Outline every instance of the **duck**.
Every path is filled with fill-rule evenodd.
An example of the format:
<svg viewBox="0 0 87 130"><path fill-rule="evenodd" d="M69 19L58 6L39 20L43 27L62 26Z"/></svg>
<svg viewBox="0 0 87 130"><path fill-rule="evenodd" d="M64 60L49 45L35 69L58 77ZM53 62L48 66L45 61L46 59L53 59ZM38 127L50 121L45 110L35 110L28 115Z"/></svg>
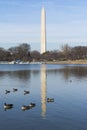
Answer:
<svg viewBox="0 0 87 130"><path fill-rule="evenodd" d="M10 90L5 90L5 94L10 93Z"/></svg>
<svg viewBox="0 0 87 130"><path fill-rule="evenodd" d="M47 102L54 102L54 98L47 98Z"/></svg>
<svg viewBox="0 0 87 130"><path fill-rule="evenodd" d="M28 106L24 105L23 105L21 108L23 111L31 109L30 108L29 104Z"/></svg>
<svg viewBox="0 0 87 130"><path fill-rule="evenodd" d="M15 88L14 89L13 87L13 92L15 92L19 90Z"/></svg>
<svg viewBox="0 0 87 130"><path fill-rule="evenodd" d="M4 108L7 109L13 108L13 104L10 104L4 103Z"/></svg>
<svg viewBox="0 0 87 130"><path fill-rule="evenodd" d="M28 106L24 105L20 108L25 111L26 110L28 110L34 107L35 107L36 104L34 103L30 103Z"/></svg>
<svg viewBox="0 0 87 130"><path fill-rule="evenodd" d="M30 92L26 90L24 90L24 95L31 93Z"/></svg>
<svg viewBox="0 0 87 130"><path fill-rule="evenodd" d="M34 103L30 103L29 105L31 108L36 106L36 104Z"/></svg>

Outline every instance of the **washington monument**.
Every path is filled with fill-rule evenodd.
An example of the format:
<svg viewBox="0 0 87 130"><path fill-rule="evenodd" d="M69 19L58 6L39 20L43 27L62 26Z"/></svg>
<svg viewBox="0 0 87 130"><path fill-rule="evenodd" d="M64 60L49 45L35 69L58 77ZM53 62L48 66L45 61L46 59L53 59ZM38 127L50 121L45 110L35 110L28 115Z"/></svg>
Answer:
<svg viewBox="0 0 87 130"><path fill-rule="evenodd" d="M44 8L42 8L41 15L41 53L42 55L45 51L46 53L46 13Z"/></svg>

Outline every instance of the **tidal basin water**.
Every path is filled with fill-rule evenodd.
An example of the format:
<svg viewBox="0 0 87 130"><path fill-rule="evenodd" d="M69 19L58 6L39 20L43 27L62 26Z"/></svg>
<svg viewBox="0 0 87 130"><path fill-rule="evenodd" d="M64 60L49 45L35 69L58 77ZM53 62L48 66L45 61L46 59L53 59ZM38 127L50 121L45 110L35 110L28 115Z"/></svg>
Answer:
<svg viewBox="0 0 87 130"><path fill-rule="evenodd" d="M48 64L36 65L31 64L29 65L20 65L14 64L16 65L0 65L0 130L87 130L87 65L46 65ZM21 110L22 105L28 105L32 102L36 104L36 106L31 109L23 111L22 108ZM14 105L12 109L4 109L4 105L5 101L7 103L11 103ZM54 102L47 102L47 98L54 98ZM24 95L24 90L30 91L30 93ZM5 94L5 90L10 90L10 93ZM13 92L13 88L19 89L17 90L19 91Z"/></svg>

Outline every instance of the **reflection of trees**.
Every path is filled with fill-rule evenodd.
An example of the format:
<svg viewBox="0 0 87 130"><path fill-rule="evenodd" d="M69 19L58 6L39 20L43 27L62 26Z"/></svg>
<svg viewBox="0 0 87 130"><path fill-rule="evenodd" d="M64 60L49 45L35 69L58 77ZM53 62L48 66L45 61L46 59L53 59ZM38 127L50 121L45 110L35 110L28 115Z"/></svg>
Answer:
<svg viewBox="0 0 87 130"><path fill-rule="evenodd" d="M20 70L18 71L0 71L0 77L9 76L11 78L13 78L27 81L28 80L30 79L32 73L34 76L37 76L38 72L39 73L41 72L37 70Z"/></svg>
<svg viewBox="0 0 87 130"><path fill-rule="evenodd" d="M65 67L64 69L60 70L59 70L62 74L63 72L65 77L73 76L78 78L87 77L87 67L75 66L77 67Z"/></svg>
<svg viewBox="0 0 87 130"><path fill-rule="evenodd" d="M65 79L67 79L71 76L73 76L77 78L82 78L83 77L84 78L85 77L86 79L87 75L87 66L63 66L59 68L54 69L56 68L55 67L51 68L51 66L49 70L49 67L46 71L47 74L48 72L48 75L52 74L56 74L57 75L62 74ZM40 70L39 69L35 69L35 68L31 70L24 70L10 71L0 71L0 77L3 77L7 75L8 76L12 78L16 78L14 79L19 78L21 80L25 80L26 81L30 79L32 73L33 76L37 76L40 72Z"/></svg>
<svg viewBox="0 0 87 130"><path fill-rule="evenodd" d="M84 78L85 77L86 79L87 75L87 67L85 66L66 66L66 67L53 70L47 70L48 75L49 74L54 73L60 75L58 74L63 74L63 76L66 80L67 79L71 76L73 76L77 78L82 78L83 77Z"/></svg>
<svg viewBox="0 0 87 130"><path fill-rule="evenodd" d="M0 71L0 77L3 77L7 75L8 76L12 78L16 78L15 79L17 78L21 80L25 80L26 81L30 79L31 75L32 72L33 75L37 75L38 73L39 72L35 70L31 71L33 70L21 70L19 71Z"/></svg>
<svg viewBox="0 0 87 130"><path fill-rule="evenodd" d="M36 75L40 73L40 71L38 70L31 70L31 71L34 76L38 76Z"/></svg>
<svg viewBox="0 0 87 130"><path fill-rule="evenodd" d="M6 75L12 78L19 78L21 80L28 80L30 77L30 71L25 70L27 71L22 70L24 71L4 71L0 72L0 77L6 76Z"/></svg>
<svg viewBox="0 0 87 130"><path fill-rule="evenodd" d="M24 71L15 71L9 72L9 76L13 78L19 78L21 80L25 80L25 81L29 80L31 75L29 74L32 72L25 70L27 71L22 70Z"/></svg>

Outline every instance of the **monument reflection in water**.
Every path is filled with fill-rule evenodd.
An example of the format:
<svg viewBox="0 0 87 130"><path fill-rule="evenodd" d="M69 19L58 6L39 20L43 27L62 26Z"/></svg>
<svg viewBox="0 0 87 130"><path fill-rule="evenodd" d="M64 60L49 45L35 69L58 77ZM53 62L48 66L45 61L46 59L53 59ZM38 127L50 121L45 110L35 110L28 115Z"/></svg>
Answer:
<svg viewBox="0 0 87 130"><path fill-rule="evenodd" d="M46 86L46 75L47 77L46 70L46 66L47 65L43 64L41 66L41 102L42 106L41 104L42 109L42 113L41 114L44 119L46 115L46 93L47 95Z"/></svg>

